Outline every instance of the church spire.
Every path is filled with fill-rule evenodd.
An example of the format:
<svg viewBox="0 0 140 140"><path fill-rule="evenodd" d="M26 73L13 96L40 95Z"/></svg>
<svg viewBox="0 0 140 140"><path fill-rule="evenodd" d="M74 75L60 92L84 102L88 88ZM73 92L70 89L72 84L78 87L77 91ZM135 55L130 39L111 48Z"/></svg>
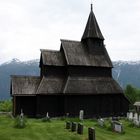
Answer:
<svg viewBox="0 0 140 140"><path fill-rule="evenodd" d="M87 38L99 39L104 40L104 38L101 32L99 27L95 16L93 12L93 6L91 3L91 10L87 23L84 33L82 37L82 40L89 39Z"/></svg>
<svg viewBox="0 0 140 140"><path fill-rule="evenodd" d="M91 11L93 11L93 4L91 2Z"/></svg>

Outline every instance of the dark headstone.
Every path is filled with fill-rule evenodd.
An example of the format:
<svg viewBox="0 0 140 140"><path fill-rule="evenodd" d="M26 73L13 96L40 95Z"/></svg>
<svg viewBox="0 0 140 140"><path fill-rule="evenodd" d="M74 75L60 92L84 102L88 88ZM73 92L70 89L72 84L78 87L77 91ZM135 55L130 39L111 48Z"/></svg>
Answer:
<svg viewBox="0 0 140 140"><path fill-rule="evenodd" d="M78 124L77 133L79 134L83 134L83 124L79 123Z"/></svg>
<svg viewBox="0 0 140 140"><path fill-rule="evenodd" d="M72 122L71 126L71 130L72 132L76 131L77 125L77 123L76 122Z"/></svg>
<svg viewBox="0 0 140 140"><path fill-rule="evenodd" d="M67 120L66 125L66 129L70 129L71 127L71 122L68 122Z"/></svg>
<svg viewBox="0 0 140 140"><path fill-rule="evenodd" d="M88 140L95 140L95 129L93 128L88 128Z"/></svg>

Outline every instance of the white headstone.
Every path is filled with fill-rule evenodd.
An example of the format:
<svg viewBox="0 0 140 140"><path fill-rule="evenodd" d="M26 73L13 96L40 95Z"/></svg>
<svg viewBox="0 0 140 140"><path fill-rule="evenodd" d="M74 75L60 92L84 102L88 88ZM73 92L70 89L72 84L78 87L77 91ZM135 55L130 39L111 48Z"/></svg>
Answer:
<svg viewBox="0 0 140 140"><path fill-rule="evenodd" d="M20 119L21 118L25 117L24 116L23 110L21 109Z"/></svg>
<svg viewBox="0 0 140 140"><path fill-rule="evenodd" d="M137 120L138 120L138 113L134 113L134 119Z"/></svg>
<svg viewBox="0 0 140 140"><path fill-rule="evenodd" d="M129 117L130 113L128 111L127 113L127 119L129 119Z"/></svg>
<svg viewBox="0 0 140 140"><path fill-rule="evenodd" d="M121 123L117 121L112 121L111 126L112 124L113 131L120 133L124 132L123 131L123 127L122 123Z"/></svg>
<svg viewBox="0 0 140 140"><path fill-rule="evenodd" d="M116 132L122 133L122 125L120 124L115 124L114 127L116 128L114 128Z"/></svg>
<svg viewBox="0 0 140 140"><path fill-rule="evenodd" d="M133 120L133 113L131 111L129 114L129 120Z"/></svg>
<svg viewBox="0 0 140 140"><path fill-rule="evenodd" d="M139 116L139 122L140 120L140 114Z"/></svg>
<svg viewBox="0 0 140 140"><path fill-rule="evenodd" d="M80 110L79 115L79 119L82 120L83 120L84 116L84 111L82 110Z"/></svg>
<svg viewBox="0 0 140 140"><path fill-rule="evenodd" d="M100 118L102 119L98 119L98 123L102 128L104 125L104 119Z"/></svg>

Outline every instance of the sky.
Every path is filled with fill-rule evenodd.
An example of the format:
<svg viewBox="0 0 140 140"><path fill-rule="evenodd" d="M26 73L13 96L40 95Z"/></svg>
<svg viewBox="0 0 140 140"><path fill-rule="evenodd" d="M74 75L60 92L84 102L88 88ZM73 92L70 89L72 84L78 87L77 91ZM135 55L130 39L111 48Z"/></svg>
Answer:
<svg viewBox="0 0 140 140"><path fill-rule="evenodd" d="M40 49L48 49L59 50L61 45L60 39L76 40L80 41L84 31L88 17L89 16L91 0L28 0L0 0L0 63L8 61L14 58L17 58L23 61L40 58ZM138 0L93 0L93 10L105 40L104 42L107 50L112 60L124 60L131 61L140 60L140 1Z"/></svg>

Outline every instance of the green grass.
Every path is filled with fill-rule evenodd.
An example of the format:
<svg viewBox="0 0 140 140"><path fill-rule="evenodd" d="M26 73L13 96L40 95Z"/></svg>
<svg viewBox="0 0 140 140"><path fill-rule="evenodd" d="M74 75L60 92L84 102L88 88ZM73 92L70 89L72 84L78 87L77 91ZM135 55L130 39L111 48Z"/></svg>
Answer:
<svg viewBox="0 0 140 140"><path fill-rule="evenodd" d="M21 129L15 128L14 125L15 119L11 119L10 117L6 116L0 116L0 140L16 140L14 139L21 140L87 140L87 135L88 137L87 130L88 132L88 127L94 127L96 131L96 140L139 140L140 136L140 128L131 127L129 122L125 120L122 120L124 127L125 132L124 134L120 134L113 132L109 129L109 125L110 127L108 120L106 123L106 127L104 128L102 128L98 126L96 121L94 120L84 120L83 123L85 127L84 128L84 133L82 136L65 129L65 120L63 119L56 119L50 121L52 122L42 122L42 120L40 119L27 119L27 125L25 128ZM78 119L74 120L73 118L73 121L79 121Z"/></svg>

